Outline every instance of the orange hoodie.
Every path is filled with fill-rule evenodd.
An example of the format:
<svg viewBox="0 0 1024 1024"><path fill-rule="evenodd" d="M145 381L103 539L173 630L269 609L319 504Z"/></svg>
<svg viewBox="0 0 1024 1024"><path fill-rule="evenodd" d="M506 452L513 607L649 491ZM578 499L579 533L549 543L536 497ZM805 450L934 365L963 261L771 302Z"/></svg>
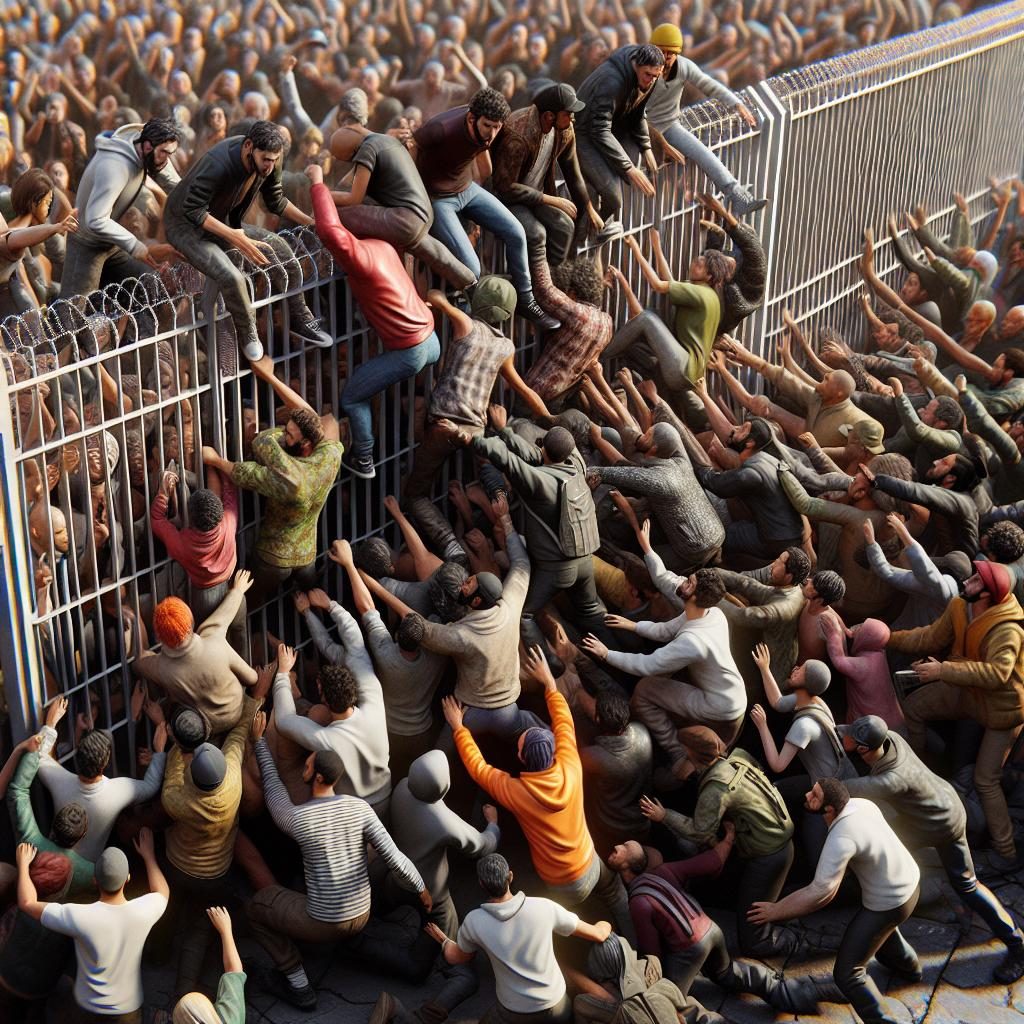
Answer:
<svg viewBox="0 0 1024 1024"><path fill-rule="evenodd" d="M468 729L463 726L453 733L456 746L470 776L496 800L514 813L528 841L533 862L540 879L551 885L564 885L577 880L586 872L595 854L594 846L584 817L582 767L577 749L572 718L565 697L552 689L545 694L555 740L554 758L551 767L539 772L523 772L516 778L487 764Z"/></svg>

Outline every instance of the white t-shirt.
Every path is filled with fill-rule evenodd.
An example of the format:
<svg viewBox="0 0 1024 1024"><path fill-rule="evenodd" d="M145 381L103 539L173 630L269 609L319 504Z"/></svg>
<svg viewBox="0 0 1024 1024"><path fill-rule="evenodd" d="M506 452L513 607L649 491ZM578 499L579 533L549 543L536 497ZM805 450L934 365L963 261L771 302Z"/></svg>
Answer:
<svg viewBox="0 0 1024 1024"><path fill-rule="evenodd" d="M74 994L77 1004L87 1011L110 1015L133 1012L143 1005L144 997L140 967L143 947L150 930L167 908L167 899L159 893L152 893L121 904L46 904L41 919L44 926L73 938L75 943L77 966Z"/></svg>
<svg viewBox="0 0 1024 1024"><path fill-rule="evenodd" d="M815 883L833 889L848 868L852 870L860 885L863 907L873 911L889 911L900 907L910 899L920 882L920 869L909 852L888 824L878 807L869 800L853 797L831 825L815 873Z"/></svg>
<svg viewBox="0 0 1024 1024"><path fill-rule="evenodd" d="M515 1013L534 1013L556 1006L566 993L566 985L554 955L552 933L568 937L578 928L579 918L552 901L541 897L526 897L521 891L505 903L486 903L466 916L458 932L458 945L467 953L482 950L488 955L494 973L497 999L502 1007Z"/></svg>
<svg viewBox="0 0 1024 1024"><path fill-rule="evenodd" d="M855 777L856 773L846 756L840 758L827 731L826 721L831 723L834 734L835 724L830 710L823 704L816 704L814 713L805 711L794 718L784 739L799 749L798 756L803 767L812 782L822 778L835 777L841 780ZM776 705L779 712L795 711L796 695L787 695Z"/></svg>

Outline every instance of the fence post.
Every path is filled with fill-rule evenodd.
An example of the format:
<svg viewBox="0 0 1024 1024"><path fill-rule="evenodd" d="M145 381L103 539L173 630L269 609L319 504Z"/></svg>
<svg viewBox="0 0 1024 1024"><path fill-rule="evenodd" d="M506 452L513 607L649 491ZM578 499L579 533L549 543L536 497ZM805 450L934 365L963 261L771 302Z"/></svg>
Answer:
<svg viewBox="0 0 1024 1024"><path fill-rule="evenodd" d="M41 674L34 632L27 618L34 606L32 557L27 544L22 515L23 505L14 446L15 432L12 405L4 373L0 383L0 498L4 512L0 520L0 567L2 574L0 601L0 664L11 723L13 741L17 743L27 737L36 726L36 710L42 703Z"/></svg>

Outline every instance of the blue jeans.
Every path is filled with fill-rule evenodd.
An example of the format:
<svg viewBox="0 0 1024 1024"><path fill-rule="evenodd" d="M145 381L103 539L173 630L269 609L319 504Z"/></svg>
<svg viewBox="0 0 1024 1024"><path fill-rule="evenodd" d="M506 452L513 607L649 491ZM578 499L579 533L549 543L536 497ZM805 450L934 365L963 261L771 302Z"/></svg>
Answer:
<svg viewBox="0 0 1024 1024"><path fill-rule="evenodd" d="M693 134L682 126L681 122L674 122L661 132L668 143L683 153L685 157L698 165L719 191L725 192L736 183L736 178L715 154Z"/></svg>
<svg viewBox="0 0 1024 1024"><path fill-rule="evenodd" d="M414 376L427 366L436 362L440 356L440 342L435 331L421 342L409 348L386 351L355 368L342 394L341 403L350 420L352 452L357 457L372 455L374 443L370 399L391 385Z"/></svg>
<svg viewBox="0 0 1024 1024"><path fill-rule="evenodd" d="M527 244L524 228L510 211L496 198L473 181L466 190L456 196L432 198L435 220L430 232L450 249L456 257L479 277L481 273L481 264L459 219L460 212L499 238L505 244L508 266L513 284L519 295L531 291Z"/></svg>

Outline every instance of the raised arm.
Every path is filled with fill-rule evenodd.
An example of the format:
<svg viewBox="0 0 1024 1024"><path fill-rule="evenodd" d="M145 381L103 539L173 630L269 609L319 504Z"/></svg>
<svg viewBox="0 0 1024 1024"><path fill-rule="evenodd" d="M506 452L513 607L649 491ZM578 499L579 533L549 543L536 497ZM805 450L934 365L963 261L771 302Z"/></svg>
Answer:
<svg viewBox="0 0 1024 1024"><path fill-rule="evenodd" d="M627 235L624 241L632 253L650 287L658 294L667 294L670 286L670 280L662 279L658 274L644 255L635 236Z"/></svg>

